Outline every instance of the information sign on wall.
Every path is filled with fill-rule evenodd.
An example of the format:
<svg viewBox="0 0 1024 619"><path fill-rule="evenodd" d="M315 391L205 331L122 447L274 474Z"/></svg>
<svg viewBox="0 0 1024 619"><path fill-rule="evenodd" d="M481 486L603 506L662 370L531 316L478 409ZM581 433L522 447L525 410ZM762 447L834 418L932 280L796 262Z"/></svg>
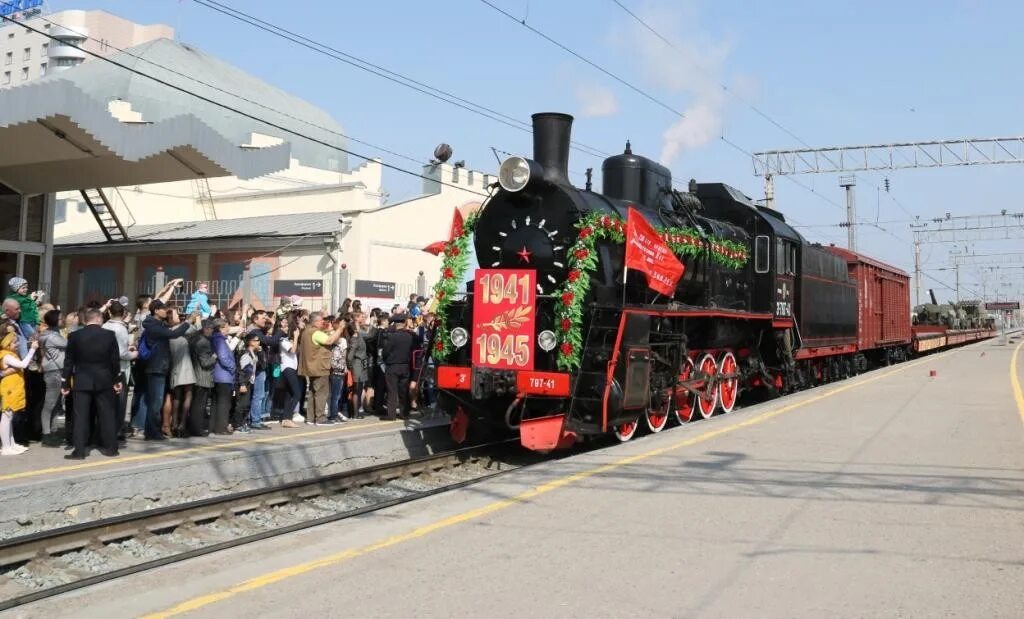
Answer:
<svg viewBox="0 0 1024 619"><path fill-rule="evenodd" d="M323 281L318 279L312 279L308 280L276 280L274 283L274 297L295 296L314 298L319 298L323 297Z"/></svg>
<svg viewBox="0 0 1024 619"><path fill-rule="evenodd" d="M395 282L390 282L370 280L357 280L355 282L355 296L358 297L384 299L394 299L396 290L396 286Z"/></svg>

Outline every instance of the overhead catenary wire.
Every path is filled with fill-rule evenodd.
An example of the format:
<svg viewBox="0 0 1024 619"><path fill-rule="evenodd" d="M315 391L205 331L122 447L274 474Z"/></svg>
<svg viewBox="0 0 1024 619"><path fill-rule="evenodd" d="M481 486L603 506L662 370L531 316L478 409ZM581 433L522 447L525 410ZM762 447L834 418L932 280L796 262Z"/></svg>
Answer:
<svg viewBox="0 0 1024 619"><path fill-rule="evenodd" d="M581 61L622 84L663 108L681 118L686 118L685 114L624 79L574 50L545 33L497 6L488 0L479 0L484 4L509 19ZM845 210L845 206L839 204L800 182L788 175L783 175L787 180L817 196L824 201L841 210ZM752 153L722 135L720 139L727 144L748 157L753 157ZM910 244L910 242L897 236L880 226L875 225L876 228L905 243Z"/></svg>
<svg viewBox="0 0 1024 619"><path fill-rule="evenodd" d="M419 159L323 126L307 119L295 116L285 111L271 107L193 76L182 72L112 44L107 40L94 37L82 32L75 33L83 38L103 45L108 48L136 59L167 72L191 81L249 104L254 105L281 116L345 139L364 145L384 153L407 160L413 163L421 164L426 163L423 159ZM51 25L60 26L60 24L43 16L34 17ZM0 4L14 6L6 0L0 0Z"/></svg>
<svg viewBox="0 0 1024 619"><path fill-rule="evenodd" d="M742 97L724 84L718 83L724 92L726 92L749 107L756 113L773 125L808 148L811 146L797 135L764 112L759 108ZM611 1L625 12L643 27L668 46L674 49L678 49L674 43L660 33L634 12L618 0ZM693 65L700 70L707 75L701 66Z"/></svg>
<svg viewBox="0 0 1024 619"><path fill-rule="evenodd" d="M480 0L482 3L555 46L611 78L680 118L686 118L685 114L621 77L555 39L549 35L517 18L513 15L497 6L488 0ZM813 189L787 176L786 178L837 207L841 209L845 208L819 194ZM752 157L751 153L732 142L723 136L720 137L724 142L748 156Z"/></svg>
<svg viewBox="0 0 1024 619"><path fill-rule="evenodd" d="M309 141L366 161L374 160L375 158L339 146L255 115L220 101L211 98L119 62L82 47L63 42L95 58L181 93L273 128ZM484 197L488 194L473 190L391 164L384 162L379 162L381 166L391 170ZM53 41L62 41L49 33L7 16L0 15L0 21L8 21L45 37ZM11 6L11 3L0 0L0 4Z"/></svg>
<svg viewBox="0 0 1024 619"><path fill-rule="evenodd" d="M565 45L540 30L521 20L488 0L479 0L484 4L517 24L527 29L597 70L638 94L680 118L685 118L685 114L642 89Z"/></svg>
<svg viewBox="0 0 1024 619"><path fill-rule="evenodd" d="M725 84L718 82L719 87L728 94L745 105L758 115L771 124L806 147L812 149L811 145L794 132L769 115L757 106L731 89ZM661 41L673 49L678 50L678 46L662 34L619 0L612 0L612 2L625 12L634 20ZM887 196L902 210L912 217L917 216L892 195L890 191L886 190ZM701 67L694 62L694 66L707 77L712 77ZM871 183L880 193L881 188Z"/></svg>
<svg viewBox="0 0 1024 619"><path fill-rule="evenodd" d="M195 3L303 47L428 96L518 130L532 133L532 128L530 124L512 116L415 79L331 46L262 19L251 14L215 0L191 0ZM575 150L597 158L605 158L610 155L598 148L574 140L570 143Z"/></svg>
<svg viewBox="0 0 1024 619"><path fill-rule="evenodd" d="M266 105L193 76L189 75L140 55L134 54L128 49L124 49L112 44L108 40L98 38L76 31L78 35L87 40L92 41L158 68L244 102L254 105L289 119L297 121L330 134L361 144L378 151L421 165L429 162L424 159L420 159L355 137L323 126L304 118L298 117L281 110ZM53 26L60 26L60 24L43 16L35 17ZM13 6L8 0L0 0L0 4ZM155 195L169 195L150 191L145 191ZM314 187L317 183L305 183ZM286 180L294 182L291 178Z"/></svg>

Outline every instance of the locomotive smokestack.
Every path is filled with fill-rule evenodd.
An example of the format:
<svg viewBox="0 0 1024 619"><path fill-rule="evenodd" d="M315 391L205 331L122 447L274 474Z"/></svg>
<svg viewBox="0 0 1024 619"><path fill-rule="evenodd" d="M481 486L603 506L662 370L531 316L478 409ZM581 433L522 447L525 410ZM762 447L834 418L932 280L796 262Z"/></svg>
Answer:
<svg viewBox="0 0 1024 619"><path fill-rule="evenodd" d="M571 130L573 119L571 115L559 113L538 113L532 115L533 126L534 152L533 159L543 168L545 180L555 183L563 183L568 184L568 164Z"/></svg>

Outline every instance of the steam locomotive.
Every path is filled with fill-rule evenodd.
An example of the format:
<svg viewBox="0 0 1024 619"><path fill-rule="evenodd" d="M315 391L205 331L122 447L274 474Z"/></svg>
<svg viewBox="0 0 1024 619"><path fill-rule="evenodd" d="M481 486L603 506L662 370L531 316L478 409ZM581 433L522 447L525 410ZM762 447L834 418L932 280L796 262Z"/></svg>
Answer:
<svg viewBox="0 0 1024 619"><path fill-rule="evenodd" d="M476 431L500 430L518 432L524 446L541 452L570 445L583 437L611 434L626 442L642 427L658 433L674 418L682 423L732 411L743 391L771 397L905 359L911 354L908 276L904 272L851 252L808 242L777 211L756 203L729 184L690 182L685 191L675 189L668 168L626 149L602 162L602 192L574 188L567 175L572 116L544 112L533 116L533 159L512 156L499 166L499 189L466 223L464 232L446 245L444 274L438 288L440 322L433 348L440 407L452 417L452 432L457 441ZM651 290L644 273L625 269L624 220L632 208L661 234L685 267L671 296ZM452 294L454 281L468 268L465 248L471 235L478 267L463 296ZM879 311L870 310L872 325L863 324L867 297L877 297Z"/></svg>

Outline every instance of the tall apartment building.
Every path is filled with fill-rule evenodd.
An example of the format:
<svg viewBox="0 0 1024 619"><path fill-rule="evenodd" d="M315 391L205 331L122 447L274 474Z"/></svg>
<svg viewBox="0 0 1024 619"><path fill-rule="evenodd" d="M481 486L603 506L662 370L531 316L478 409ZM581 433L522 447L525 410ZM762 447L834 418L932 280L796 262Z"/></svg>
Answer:
<svg viewBox="0 0 1024 619"><path fill-rule="evenodd" d="M174 38L174 29L163 24L141 25L103 11L68 10L50 14L40 14L36 11L13 17L26 25L52 35L56 40L5 20L0 26L0 89L11 88L57 71L65 70L94 58L82 49L105 56L116 54L120 50L161 38Z"/></svg>

